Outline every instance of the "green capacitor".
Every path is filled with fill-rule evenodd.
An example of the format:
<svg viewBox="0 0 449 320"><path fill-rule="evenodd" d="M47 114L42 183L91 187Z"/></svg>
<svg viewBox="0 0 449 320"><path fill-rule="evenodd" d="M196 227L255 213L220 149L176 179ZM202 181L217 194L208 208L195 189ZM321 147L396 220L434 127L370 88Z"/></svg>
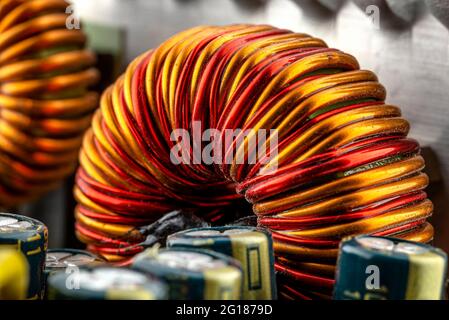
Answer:
<svg viewBox="0 0 449 320"><path fill-rule="evenodd" d="M0 248L12 248L16 250L21 251L26 258L29 266L29 280L28 291L26 297L28 299L40 299L43 295L43 272L48 241L48 231L46 226L41 222L31 218L19 215L4 213L0 213Z"/></svg>
<svg viewBox="0 0 449 320"><path fill-rule="evenodd" d="M184 248L170 248L157 251L152 249L148 249L135 257L132 264L132 268L154 275L168 284L169 290L169 298L176 300L233 300L241 298L242 283L243 279L242 270L239 262L229 257L219 253L208 250Z"/></svg>
<svg viewBox="0 0 449 320"><path fill-rule="evenodd" d="M65 272L58 272L50 274L47 281L48 289L48 299L51 300L163 300L167 298L167 288L165 284L154 277L151 277L141 272L127 268L119 268L106 266L94 267L93 268L72 266L67 268Z"/></svg>
<svg viewBox="0 0 449 320"><path fill-rule="evenodd" d="M375 299L388 300L438 300L444 298L444 285L446 277L447 263L447 255L442 251L429 245L393 238L365 236L357 236L343 241L340 245L340 251L337 263L336 280L334 291L334 298L338 300L371 300Z"/></svg>
<svg viewBox="0 0 449 320"><path fill-rule="evenodd" d="M260 228L245 226L227 226L223 227L196 228L183 231L174 234L168 237L167 242L167 247L179 247L200 248L209 249L233 257L241 263L244 275L243 282L242 298L247 300L276 299L276 285L274 267L274 255L271 235L267 230Z"/></svg>

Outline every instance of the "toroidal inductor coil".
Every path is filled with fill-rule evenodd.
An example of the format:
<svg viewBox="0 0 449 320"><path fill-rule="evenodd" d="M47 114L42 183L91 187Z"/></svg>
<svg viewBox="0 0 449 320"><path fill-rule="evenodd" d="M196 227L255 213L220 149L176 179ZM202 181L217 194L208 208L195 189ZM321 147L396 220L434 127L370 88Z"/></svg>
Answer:
<svg viewBox="0 0 449 320"><path fill-rule="evenodd" d="M68 9L69 3L62 0L1 0L0 5L0 207L12 207L32 199L55 187L62 179L74 171L83 134L90 124L92 112L97 106L98 98L96 93L88 91L88 87L99 80L99 72L92 67L96 59L93 53L84 49L86 37L73 22Z"/></svg>
<svg viewBox="0 0 449 320"><path fill-rule="evenodd" d="M283 298L331 298L339 240L343 237L360 234L390 236L421 242L429 242L433 236L432 226L426 220L434 209L423 190L428 182L418 142L408 138L409 124L401 115L400 108L385 103L386 91L372 72L361 69L353 56L327 46L321 39L265 25L233 25L223 27L201 26L177 34L155 49L142 54L130 64L125 74L105 91L92 123L84 138L74 193L78 202L76 213L78 237L93 250L113 261L119 261L140 251L142 239L136 227L152 222L168 211L181 208L196 209L204 218L215 221L219 214L225 214L228 206L245 200L252 204L259 224L272 230L279 284L279 296ZM215 128L211 144L218 161L208 162L191 155L197 147L206 154L203 142L191 138L199 122L202 129ZM264 130L272 132L255 144L267 153L255 156L256 148L250 143L253 136ZM229 143L222 143L228 131L234 132ZM173 150L178 150L178 157L173 157ZM277 148L270 148L273 140Z"/></svg>

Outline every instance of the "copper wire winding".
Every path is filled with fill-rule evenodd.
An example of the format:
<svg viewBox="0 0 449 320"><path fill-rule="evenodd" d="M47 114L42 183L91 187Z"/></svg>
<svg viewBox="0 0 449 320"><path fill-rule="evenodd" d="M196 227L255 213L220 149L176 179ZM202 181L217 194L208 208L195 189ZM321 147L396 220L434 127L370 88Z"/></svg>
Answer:
<svg viewBox="0 0 449 320"><path fill-rule="evenodd" d="M69 3L62 0L3 0L0 4L0 207L12 207L33 199L56 187L63 178L71 174L75 169L84 131L90 126L92 113L98 104L98 98L96 93L88 91L88 87L98 81L100 73L92 67L96 61L95 55L84 48L86 37L80 30L70 30L65 26L69 16L65 13Z"/></svg>
<svg viewBox="0 0 449 320"><path fill-rule="evenodd" d="M92 250L102 254L112 261L121 261L142 249L136 227L153 221L168 211L179 208L195 208L212 218L219 213L226 214L227 206L244 198L252 204L260 225L273 230L281 295L285 298L325 298L330 296L338 244L342 237L363 233L394 236L424 242L432 240L433 229L425 220L432 214L432 204L423 191L429 180L421 171L425 165L417 142L406 137L410 126L401 116L400 108L385 103L386 91L372 72L360 69L355 57L327 47L323 40L264 25L234 25L224 27L201 26L177 34L155 49L142 54L131 63L126 71L101 97L101 107L95 114L91 128L84 137L76 185L74 191L78 204L76 211L76 234ZM241 138L248 143L249 136L236 136L233 145L236 149L223 150L223 164L173 164L170 160L170 150L175 144L169 137L174 129L183 128L192 132L193 121L201 121L203 128L230 129L278 129L279 154L270 161L239 164L236 160L239 155L248 160L254 152L236 143Z"/></svg>

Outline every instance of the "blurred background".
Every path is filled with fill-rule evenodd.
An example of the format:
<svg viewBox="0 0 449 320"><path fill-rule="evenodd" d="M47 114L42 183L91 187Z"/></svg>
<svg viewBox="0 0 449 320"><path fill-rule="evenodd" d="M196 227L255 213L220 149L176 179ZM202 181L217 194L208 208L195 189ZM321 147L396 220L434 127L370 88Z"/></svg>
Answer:
<svg viewBox="0 0 449 320"><path fill-rule="evenodd" d="M426 172L430 176L431 184L427 190L436 207L432 221L436 231L434 244L449 253L449 149L449 0L253 0L73 0L74 7L88 34L96 36L89 45L99 54L99 65L103 79L98 91L111 83L130 61L139 54L158 45L173 34L190 27L207 24L219 25L235 23L256 23L267 24L313 35L326 41L328 45L349 53L357 58L362 68L374 71L387 89L387 102L401 107L404 115L411 123L411 137L420 141L427 164ZM16 211L36 217L44 221L52 232L49 239L51 247L80 246L73 234L73 178L65 182L63 186L38 202L24 206Z"/></svg>

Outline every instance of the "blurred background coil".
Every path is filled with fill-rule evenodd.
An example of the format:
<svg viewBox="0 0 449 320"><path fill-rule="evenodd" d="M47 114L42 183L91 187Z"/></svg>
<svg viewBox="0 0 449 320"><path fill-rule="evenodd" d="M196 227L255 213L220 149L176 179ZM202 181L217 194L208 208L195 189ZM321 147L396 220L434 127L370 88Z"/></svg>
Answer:
<svg viewBox="0 0 449 320"><path fill-rule="evenodd" d="M26 299L38 299L42 298L43 294L44 283L43 272L48 241L48 231L46 226L42 223L34 219L18 215L4 213L0 213L0 249L9 248L22 252L27 261L29 273L28 289Z"/></svg>
<svg viewBox="0 0 449 320"><path fill-rule="evenodd" d="M137 57L118 80L103 93L99 108L84 138L74 192L78 205L76 209L76 231L79 239L111 261L122 261L143 249L137 245L142 242L136 228L156 220L166 212L180 208L196 210L202 218L216 224L231 211L230 206L251 204L260 225L272 229L280 296L284 298L331 298L334 281L334 274L339 242L343 237L360 234L387 235L427 243L433 239L433 227L425 220L432 214L433 206L424 191L429 178L420 171L425 167L419 145L415 140L407 138L409 124L402 116L398 107L385 103L386 91L373 72L361 69L353 56L327 46L321 39L265 25L232 25L223 27L201 26L177 34L158 47ZM178 140L172 141L171 134L175 129L184 129L192 136L194 122L201 122L203 130L213 128L222 133L227 129L242 129L241 133L234 137L230 148L223 151L220 163L173 163L170 155ZM255 156L255 148L245 148L251 138L243 133L247 130L276 130L278 153L260 158ZM269 136L260 146L266 150L273 136ZM192 147L181 145L188 155Z"/></svg>
<svg viewBox="0 0 449 320"><path fill-rule="evenodd" d="M78 28L70 9L68 2L61 0L2 0L0 4L0 206L9 208L35 198L56 187L60 181L74 171L77 161L78 150L81 145L83 132L90 126L91 115L97 104L97 94L89 91L88 87L98 81L99 73L92 66L96 61L95 55L84 48L86 37Z"/></svg>
<svg viewBox="0 0 449 320"><path fill-rule="evenodd" d="M243 283L242 298L246 300L260 300L264 299L271 300L276 299L276 286L274 270L274 258L272 241L271 236L268 232L260 228L246 227L228 226L224 227L197 228L184 231L178 232L168 237L167 242L167 247L175 247L200 248L209 249L233 257L241 263L243 271Z"/></svg>
<svg viewBox="0 0 449 320"><path fill-rule="evenodd" d="M344 300L438 300L445 298L445 285L447 269L447 256L443 251L428 245L390 238L380 237L359 236L350 239L346 239L341 244L340 252L338 260L335 291L334 295L335 299Z"/></svg>

